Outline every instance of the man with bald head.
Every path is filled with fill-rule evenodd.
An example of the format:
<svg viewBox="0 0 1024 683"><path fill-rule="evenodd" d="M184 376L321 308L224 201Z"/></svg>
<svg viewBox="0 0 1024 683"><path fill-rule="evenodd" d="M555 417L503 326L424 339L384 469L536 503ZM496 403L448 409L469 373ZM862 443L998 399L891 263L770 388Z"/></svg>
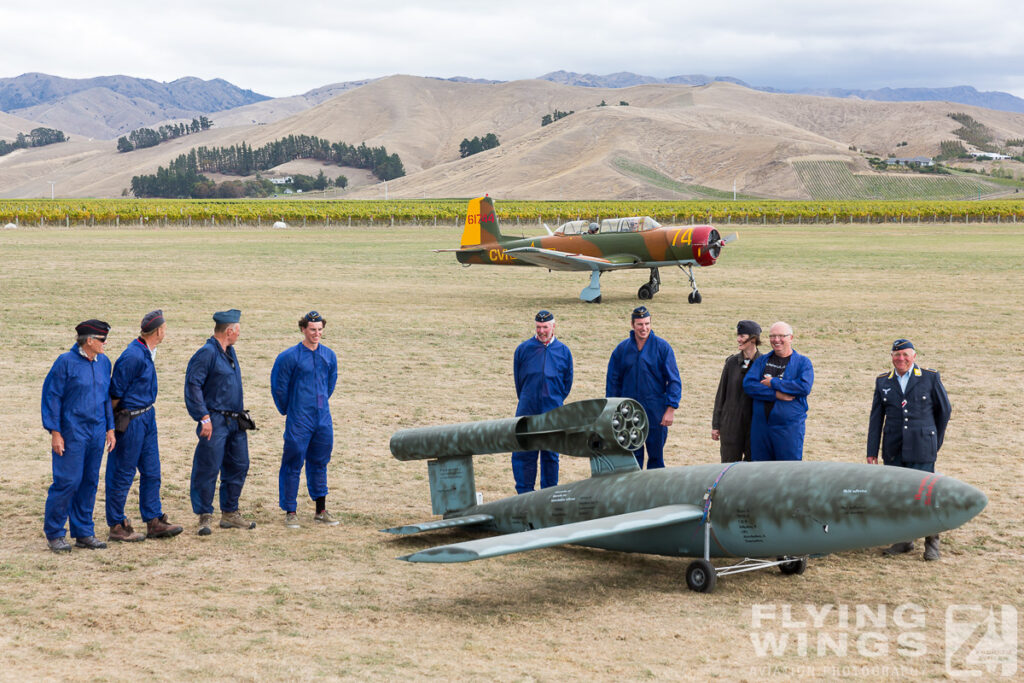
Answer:
<svg viewBox="0 0 1024 683"><path fill-rule="evenodd" d="M755 360L743 380L744 391L753 399L753 411L751 427L751 461L790 460L802 460L806 416L808 408L807 399L814 381L813 365L809 359L792 348L793 330L788 323L780 321L772 325L769 332L770 352Z"/></svg>

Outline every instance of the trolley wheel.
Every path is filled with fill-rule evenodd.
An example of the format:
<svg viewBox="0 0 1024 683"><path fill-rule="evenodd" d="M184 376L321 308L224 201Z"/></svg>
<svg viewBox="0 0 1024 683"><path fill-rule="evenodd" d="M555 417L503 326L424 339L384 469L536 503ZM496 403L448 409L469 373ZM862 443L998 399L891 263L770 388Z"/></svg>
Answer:
<svg viewBox="0 0 1024 683"><path fill-rule="evenodd" d="M797 560L793 560L779 565L779 568L782 574L789 575L798 575L803 574L806 569L807 563L806 557Z"/></svg>
<svg viewBox="0 0 1024 683"><path fill-rule="evenodd" d="M686 570L686 579L688 588L693 591L706 593L712 592L715 586L717 576L715 568L707 561L703 559L699 559L690 563Z"/></svg>

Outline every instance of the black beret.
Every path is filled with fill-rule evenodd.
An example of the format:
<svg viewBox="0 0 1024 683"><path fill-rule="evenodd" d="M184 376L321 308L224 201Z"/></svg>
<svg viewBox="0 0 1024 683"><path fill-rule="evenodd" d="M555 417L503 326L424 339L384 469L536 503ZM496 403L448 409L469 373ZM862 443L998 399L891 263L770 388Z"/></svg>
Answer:
<svg viewBox="0 0 1024 683"><path fill-rule="evenodd" d="M535 317L535 321L540 323L552 321L554 319L554 315L546 309L541 309L543 310L538 311Z"/></svg>
<svg viewBox="0 0 1024 683"><path fill-rule="evenodd" d="M76 333L80 336L90 336L105 339L111 327L108 323L95 319L91 319L82 322L76 326Z"/></svg>
<svg viewBox="0 0 1024 683"><path fill-rule="evenodd" d="M892 347L892 353L899 350L910 349L915 349L914 345L910 340L906 339L898 339L893 342Z"/></svg>
<svg viewBox="0 0 1024 683"><path fill-rule="evenodd" d="M241 311L237 309L230 309L226 311L217 312L213 314L213 320L218 323L239 323L240 321Z"/></svg>
<svg viewBox="0 0 1024 683"><path fill-rule="evenodd" d="M161 309L157 309L146 314L141 321L141 331L144 333L148 333L157 329L166 322Z"/></svg>
<svg viewBox="0 0 1024 683"><path fill-rule="evenodd" d="M759 336L762 331L761 327L756 322L749 320L742 320L737 323L737 335Z"/></svg>
<svg viewBox="0 0 1024 683"><path fill-rule="evenodd" d="M639 306L632 311L631 318L633 320L641 319L646 318L651 316L650 311L644 306Z"/></svg>

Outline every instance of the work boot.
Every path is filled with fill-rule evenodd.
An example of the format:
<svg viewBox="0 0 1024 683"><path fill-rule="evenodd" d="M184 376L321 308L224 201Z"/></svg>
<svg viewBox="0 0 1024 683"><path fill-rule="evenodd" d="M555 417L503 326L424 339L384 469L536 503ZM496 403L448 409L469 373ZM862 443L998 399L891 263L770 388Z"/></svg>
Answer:
<svg viewBox="0 0 1024 683"><path fill-rule="evenodd" d="M211 526L213 517L212 513L204 513L199 515L198 531L198 535L203 536L212 534Z"/></svg>
<svg viewBox="0 0 1024 683"><path fill-rule="evenodd" d="M183 527L179 525L175 525L169 522L165 513L159 517L147 521L147 536L150 538L163 538L176 536L183 531Z"/></svg>
<svg viewBox="0 0 1024 683"><path fill-rule="evenodd" d="M104 549L107 547L106 543L99 540L94 536L88 536L84 537L77 537L75 547L90 549L94 550L97 549Z"/></svg>
<svg viewBox="0 0 1024 683"><path fill-rule="evenodd" d="M914 545L913 541L909 541L905 542L901 542L895 543L890 547L883 550L882 555L891 556L908 553L914 549Z"/></svg>
<svg viewBox="0 0 1024 683"><path fill-rule="evenodd" d="M328 526L338 525L339 521L334 519L326 509L314 515L314 522Z"/></svg>
<svg viewBox="0 0 1024 683"><path fill-rule="evenodd" d="M49 549L56 553L69 553L72 551L72 547L63 536L51 539L47 539Z"/></svg>
<svg viewBox="0 0 1024 683"><path fill-rule="evenodd" d="M240 512L236 510L237 511L227 512L222 511L222 515L220 521L220 528L254 529L257 523L247 521L243 518Z"/></svg>
<svg viewBox="0 0 1024 683"><path fill-rule="evenodd" d="M284 525L287 528L302 528L298 520L296 512L292 512L288 512L285 514Z"/></svg>
<svg viewBox="0 0 1024 683"><path fill-rule="evenodd" d="M936 535L926 537L925 542L925 549L923 557L925 561L934 561L940 559L939 540L939 536Z"/></svg>
<svg viewBox="0 0 1024 683"><path fill-rule="evenodd" d="M134 531L128 519L123 520L125 521L110 527L110 531L108 537L108 541L115 542L139 542L145 539L146 535Z"/></svg>

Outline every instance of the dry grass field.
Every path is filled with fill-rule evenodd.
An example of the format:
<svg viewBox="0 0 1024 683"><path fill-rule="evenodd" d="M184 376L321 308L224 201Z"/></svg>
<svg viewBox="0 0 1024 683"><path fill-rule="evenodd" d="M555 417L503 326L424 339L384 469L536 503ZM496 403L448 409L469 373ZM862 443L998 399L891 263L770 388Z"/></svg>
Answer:
<svg viewBox="0 0 1024 683"><path fill-rule="evenodd" d="M999 675L970 657L984 630L947 649L948 621L974 618L956 605L1024 607L1024 536L1021 509L1024 454L1021 310L1024 303L1024 235L1011 225L849 226L746 228L716 266L697 273L704 303L689 306L684 274L663 269L664 287L651 303L654 331L674 344L685 392L665 453L670 466L718 461L717 445L710 439L710 410L723 359L733 351L736 320L789 321L795 329L794 347L812 358L816 372L804 452L807 460L862 461L873 377L888 367L890 341L903 335L915 341L922 365L939 369L955 407L938 468L987 492L990 505L975 520L943 537L943 560L925 564L919 553L885 560L873 548L812 560L802 577L767 571L723 577L712 595L685 588L685 560L566 547L458 565L409 565L394 557L468 535L455 531L402 539L378 533L383 527L431 518L425 465L391 459L388 438L401 427L511 416L516 406L510 366L515 345L532 334L532 315L542 306L557 313L559 337L574 351L577 376L570 400L602 395L607 355L624 335L644 271L612 273L603 278L604 304L587 306L576 299L586 277L534 269L462 268L429 248L453 246L459 230L422 228L301 230L10 230L0 232L3 405L0 409L0 655L2 679L397 680L741 680L943 678L963 671ZM51 362L72 343L74 323L96 316L114 325L106 350L113 360L134 336L142 313L161 306L169 334L157 353L164 509L187 530L178 537L56 556L46 549L41 518L50 474L49 441L39 422L40 387ZM240 504L259 525L254 531L220 530L199 538L187 498L195 436L181 398L186 361L212 332L211 312L230 307L243 309L239 354L248 405L261 428L250 437L251 468ZM332 406L336 428L328 504L343 524L315 529L311 503L300 488L301 530L284 529L276 498L283 421L269 397L269 373L276 353L299 341L296 319L313 307L327 317L325 343L337 350L342 371ZM506 456L477 458L477 486L488 501L514 493ZM564 457L562 482L589 476L588 462ZM105 539L102 473L94 520ZM135 485L127 512L139 524Z"/></svg>

